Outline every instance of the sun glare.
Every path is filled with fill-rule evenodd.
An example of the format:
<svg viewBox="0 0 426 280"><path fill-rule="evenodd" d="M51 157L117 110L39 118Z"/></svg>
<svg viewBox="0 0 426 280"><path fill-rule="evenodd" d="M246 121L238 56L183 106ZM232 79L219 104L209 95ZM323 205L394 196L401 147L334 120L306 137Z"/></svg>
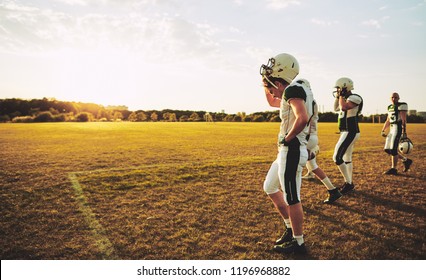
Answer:
<svg viewBox="0 0 426 280"><path fill-rule="evenodd" d="M55 54L58 67L58 85L60 98L66 100L92 102L104 105L113 105L124 104L123 96L137 94L140 90L140 82L137 78L140 74L140 66L135 58L124 52L119 52L109 49L97 49L93 51L82 51L70 49L65 49Z"/></svg>

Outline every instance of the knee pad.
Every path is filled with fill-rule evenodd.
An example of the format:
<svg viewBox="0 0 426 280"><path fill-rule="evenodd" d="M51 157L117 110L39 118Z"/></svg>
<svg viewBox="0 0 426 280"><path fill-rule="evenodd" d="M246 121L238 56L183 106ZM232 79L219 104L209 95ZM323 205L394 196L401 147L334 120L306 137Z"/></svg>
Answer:
<svg viewBox="0 0 426 280"><path fill-rule="evenodd" d="M280 191L280 186L278 185L279 186L272 184L266 180L265 180L263 184L263 189L265 193L269 195L272 194L276 193L276 192Z"/></svg>
<svg viewBox="0 0 426 280"><path fill-rule="evenodd" d="M346 164L348 162L352 162L352 155L345 155L343 156L343 160Z"/></svg>
<svg viewBox="0 0 426 280"><path fill-rule="evenodd" d="M312 171L317 169L318 167L317 163L316 162L316 158L312 158L314 159L309 160L306 165L308 169L308 170Z"/></svg>

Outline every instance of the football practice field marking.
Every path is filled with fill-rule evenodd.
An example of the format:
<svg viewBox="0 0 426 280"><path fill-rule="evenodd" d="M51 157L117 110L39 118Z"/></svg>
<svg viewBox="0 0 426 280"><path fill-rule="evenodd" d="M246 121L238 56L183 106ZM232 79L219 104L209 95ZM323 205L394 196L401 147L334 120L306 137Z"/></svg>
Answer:
<svg viewBox="0 0 426 280"><path fill-rule="evenodd" d="M113 245L107 236L106 230L97 219L95 214L92 210L77 177L78 174L89 174L106 172L117 171L140 170L150 168L176 166L180 164L189 164L184 162L175 162L171 163L161 163L131 167L115 168L106 168L87 171L83 171L69 172L68 175L75 193L79 208L87 224L91 230L94 239L99 252L103 257L103 259L120 259L116 253ZM213 161L207 161L197 162L197 164L207 164L211 163L224 164L243 162L262 163L271 161L260 157L243 157L239 158L224 159Z"/></svg>
<svg viewBox="0 0 426 280"><path fill-rule="evenodd" d="M106 232L104 228L99 222L96 217L89 205L86 197L83 192L75 173L69 173L69 179L71 180L72 186L75 192L77 201L78 203L79 209L83 215L86 222L90 228L97 247L102 255L104 259L118 259L112 244L106 235Z"/></svg>

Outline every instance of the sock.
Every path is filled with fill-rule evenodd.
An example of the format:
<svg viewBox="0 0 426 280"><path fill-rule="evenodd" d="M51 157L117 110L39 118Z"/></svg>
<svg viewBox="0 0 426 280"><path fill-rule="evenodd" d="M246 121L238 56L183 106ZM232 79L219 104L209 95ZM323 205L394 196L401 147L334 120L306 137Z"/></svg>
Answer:
<svg viewBox="0 0 426 280"><path fill-rule="evenodd" d="M334 185L333 185L328 177L326 177L322 180L321 181L325 187L329 190L331 190L335 189Z"/></svg>
<svg viewBox="0 0 426 280"><path fill-rule="evenodd" d="M353 171L353 166L352 162L347 162L345 163L347 167L348 173L350 180L350 182L348 181L350 183L352 183Z"/></svg>
<svg viewBox="0 0 426 280"><path fill-rule="evenodd" d="M298 245L302 245L304 242L304 240L303 235L299 235L301 236L293 236L293 238L297 241Z"/></svg>
<svg viewBox="0 0 426 280"><path fill-rule="evenodd" d="M345 180L345 182L349 183L350 185L352 182L352 181L348 173L347 167L345 163L341 163L343 164L338 165L338 167Z"/></svg>
<svg viewBox="0 0 426 280"><path fill-rule="evenodd" d="M284 219L285 224L286 228L292 229L290 228L292 228L291 225L290 219Z"/></svg>

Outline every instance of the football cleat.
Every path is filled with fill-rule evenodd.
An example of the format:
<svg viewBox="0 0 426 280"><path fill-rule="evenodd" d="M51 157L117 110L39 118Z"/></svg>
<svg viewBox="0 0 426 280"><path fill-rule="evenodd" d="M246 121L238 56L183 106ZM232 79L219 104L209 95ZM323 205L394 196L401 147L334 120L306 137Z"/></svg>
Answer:
<svg viewBox="0 0 426 280"><path fill-rule="evenodd" d="M385 175L396 175L398 174L397 169L393 168L392 168L388 170L383 173Z"/></svg>
<svg viewBox="0 0 426 280"><path fill-rule="evenodd" d="M292 241L279 245L275 245L273 249L274 249L274 251L281 253L290 253L301 254L305 254L307 251L304 243L300 245L299 245L295 239L290 240Z"/></svg>
<svg viewBox="0 0 426 280"><path fill-rule="evenodd" d="M293 239L293 235L292 228L286 228L285 232L284 233L280 238L275 241L275 245L280 245L290 241Z"/></svg>
<svg viewBox="0 0 426 280"><path fill-rule="evenodd" d="M341 190L340 191L341 194L345 194L353 190L355 187L353 183L351 184L350 184L346 182L345 183L344 185L343 185Z"/></svg>
<svg viewBox="0 0 426 280"><path fill-rule="evenodd" d="M404 169L403 172L406 172L410 170L410 167L413 162L412 160L407 158L404 162L403 160Z"/></svg>
<svg viewBox="0 0 426 280"><path fill-rule="evenodd" d="M342 197L342 193L336 188L337 189L329 190L328 189L329 195L329 197L325 200L324 201L325 204L331 204L335 201Z"/></svg>

